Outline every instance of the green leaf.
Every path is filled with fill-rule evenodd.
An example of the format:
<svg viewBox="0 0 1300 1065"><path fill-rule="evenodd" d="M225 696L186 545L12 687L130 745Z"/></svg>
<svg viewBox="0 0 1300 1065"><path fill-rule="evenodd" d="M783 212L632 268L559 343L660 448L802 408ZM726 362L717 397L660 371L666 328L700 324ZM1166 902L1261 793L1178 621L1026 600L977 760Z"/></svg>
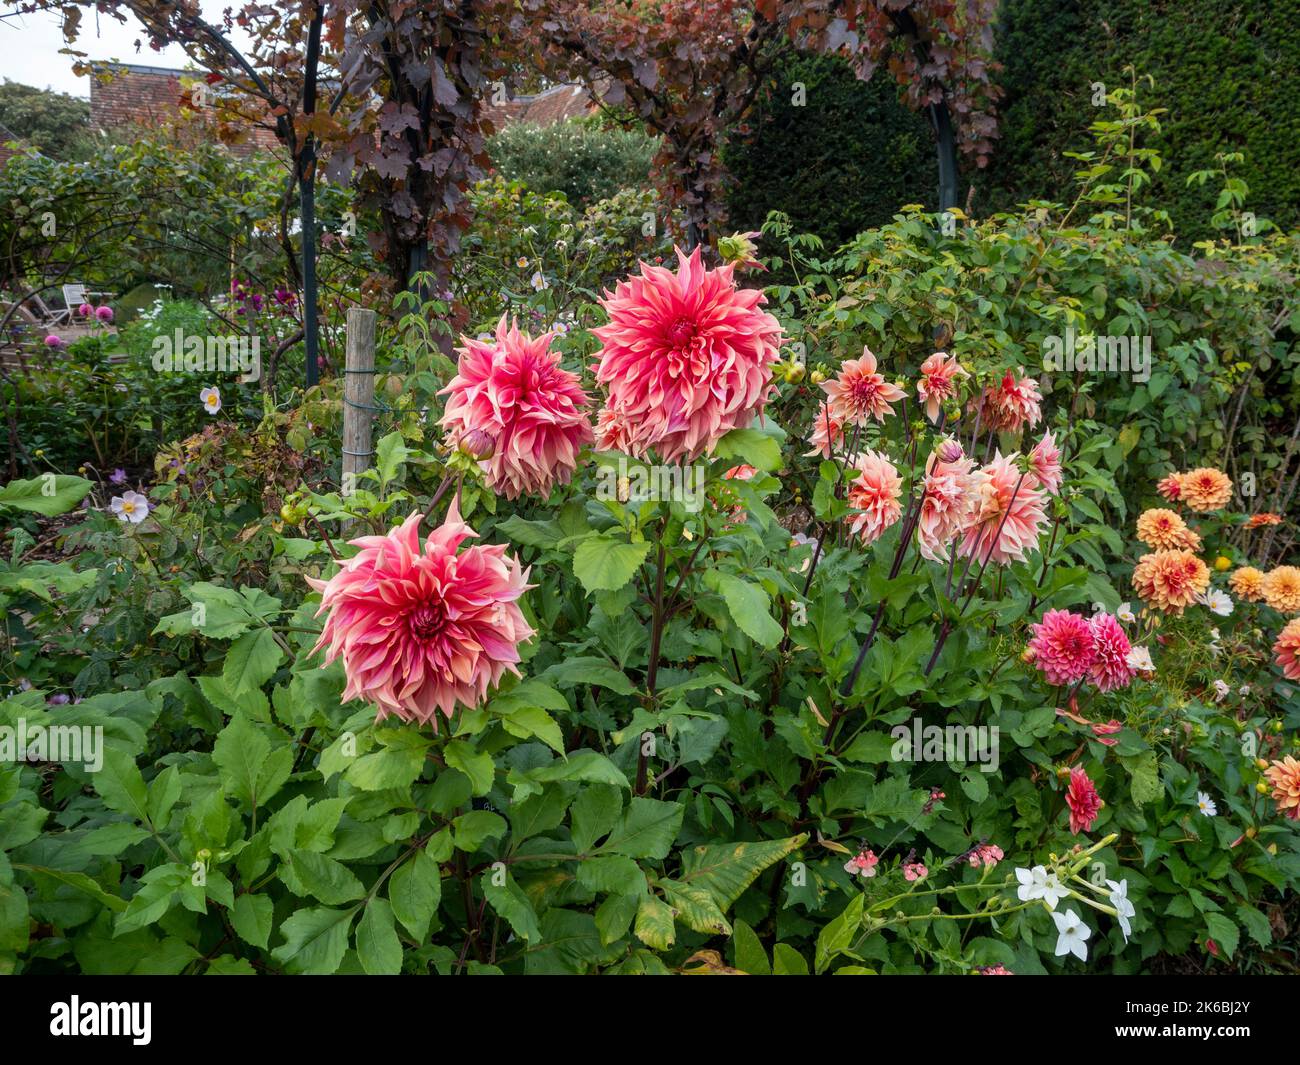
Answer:
<svg viewBox="0 0 1300 1065"><path fill-rule="evenodd" d="M622 809L622 792L615 786L594 784L580 792L571 807L571 838L577 853L585 853L602 837L609 833L618 819Z"/></svg>
<svg viewBox="0 0 1300 1065"><path fill-rule="evenodd" d="M486 795L491 789L495 771L495 765L491 755L480 752L463 740L452 740L447 745L445 753L446 762L448 766L463 773L471 782L472 795Z"/></svg>
<svg viewBox="0 0 1300 1065"><path fill-rule="evenodd" d="M541 940L541 933L533 906L508 871L489 868L480 881L484 894L494 911L506 921L518 936L532 944Z"/></svg>
<svg viewBox="0 0 1300 1065"><path fill-rule="evenodd" d="M349 933L355 909L343 911L321 907L296 911L283 923L280 930L286 941L271 953L291 972L308 975L328 975L336 972L347 950Z"/></svg>
<svg viewBox="0 0 1300 1065"><path fill-rule="evenodd" d="M272 927L273 907L272 900L267 896L244 893L236 897L230 915L232 927L245 942L266 949Z"/></svg>
<svg viewBox="0 0 1300 1065"><path fill-rule="evenodd" d="M306 891L326 905L335 905L360 899L365 895L365 889L361 882L348 867L337 861L324 855L309 851L294 851L290 863L293 875Z"/></svg>
<svg viewBox="0 0 1300 1065"><path fill-rule="evenodd" d="M398 431L394 431L382 437L376 446L376 462L381 481L385 485L396 477L401 464L405 462L412 452L404 444L402 434Z"/></svg>
<svg viewBox="0 0 1300 1065"><path fill-rule="evenodd" d="M393 788L407 788L419 777L423 768L429 743L421 737L413 734L413 741L400 741L391 736L384 736L384 741L392 745L354 759L344 772L344 779L362 791L378 791Z"/></svg>
<svg viewBox="0 0 1300 1065"><path fill-rule="evenodd" d="M234 641L227 653L223 668L223 679L230 692L235 695L260 689L276 671L283 656L283 651L276 642L272 631L268 628L260 628L254 631L247 632Z"/></svg>
<svg viewBox="0 0 1300 1065"><path fill-rule="evenodd" d="M116 747L106 747L103 752L103 764L98 772L92 775L94 786L106 805L147 825L151 824L148 813L149 800L142 776L131 755Z"/></svg>
<svg viewBox="0 0 1300 1065"><path fill-rule="evenodd" d="M501 816L491 811L483 810L472 810L453 819L454 840L456 848L468 852L476 851L488 838L501 838L507 830L507 823Z"/></svg>
<svg viewBox="0 0 1300 1065"><path fill-rule="evenodd" d="M705 582L722 594L732 619L745 634L765 648L774 649L783 639L783 629L771 616L768 595L761 587L730 574L708 571Z"/></svg>
<svg viewBox="0 0 1300 1065"><path fill-rule="evenodd" d="M603 590L616 591L628 583L646 558L651 546L650 542L629 543L610 536L598 534L586 538L580 542L574 554L573 571L589 593Z"/></svg>
<svg viewBox="0 0 1300 1065"><path fill-rule="evenodd" d="M389 880L388 893L394 915L419 943L427 938L429 925L441 900L441 879L439 867L425 849L421 847L412 858L397 868Z"/></svg>
<svg viewBox="0 0 1300 1065"><path fill-rule="evenodd" d="M242 714L236 714L217 737L213 750L213 761L218 767L224 792L250 808L256 808L266 803L286 782L292 767L293 747L286 745L271 754L269 738Z"/></svg>
<svg viewBox="0 0 1300 1065"><path fill-rule="evenodd" d="M840 914L825 925L818 934L815 950L814 966L817 973L822 973L837 955L848 949L860 931L865 900L865 895L858 893L854 897Z"/></svg>
<svg viewBox="0 0 1300 1065"><path fill-rule="evenodd" d="M685 805L641 797L633 797L627 810L600 849L635 858L648 858L661 859L666 857L680 829L685 810Z"/></svg>
<svg viewBox="0 0 1300 1065"><path fill-rule="evenodd" d="M756 428L732 429L718 441L714 453L715 458L738 459L763 471L774 471L781 467L781 447L777 438Z"/></svg>
<svg viewBox="0 0 1300 1065"><path fill-rule="evenodd" d="M49 473L33 479L9 481L0 491L0 505L49 517L66 513L76 507L93 488L93 482L82 477Z"/></svg>
<svg viewBox="0 0 1300 1065"><path fill-rule="evenodd" d="M576 872L577 881L589 890L604 893L642 895L647 887L645 876L637 864L631 858L619 855L587 858L578 864Z"/></svg>
<svg viewBox="0 0 1300 1065"><path fill-rule="evenodd" d="M1157 757L1154 751L1147 751L1138 755L1120 758L1121 762L1130 774L1130 792L1135 803L1142 805L1154 802L1163 796L1164 792L1159 775Z"/></svg>
<svg viewBox="0 0 1300 1065"><path fill-rule="evenodd" d="M808 838L806 833L780 840L704 845L695 847L684 853L681 880L685 883L706 889L724 912L765 869L778 862L803 845Z"/></svg>
<svg viewBox="0 0 1300 1065"><path fill-rule="evenodd" d="M1204 915L1205 924L1209 935L1230 960L1234 954L1239 944L1240 932L1236 924L1224 915L1211 912Z"/></svg>
<svg viewBox="0 0 1300 1065"><path fill-rule="evenodd" d="M639 939L654 950L667 951L672 947L675 941L674 921L672 908L667 903L653 895L646 895L641 900L636 913L634 932Z"/></svg>
<svg viewBox="0 0 1300 1065"><path fill-rule="evenodd" d="M387 900L377 897L370 900L356 931L357 955L363 969L370 975L398 975L402 970L402 947L394 926L393 912Z"/></svg>
<svg viewBox="0 0 1300 1065"><path fill-rule="evenodd" d="M752 975L771 975L771 970L766 953L757 935L746 922L739 920L734 922L733 935L734 959L735 967Z"/></svg>
<svg viewBox="0 0 1300 1065"><path fill-rule="evenodd" d="M622 695L632 695L636 690L626 675L603 659L591 656L580 656L562 661L548 668L542 675L544 679L552 681L562 687L573 687L581 683L603 687Z"/></svg>
<svg viewBox="0 0 1300 1065"><path fill-rule="evenodd" d="M88 875L82 873L15 863L15 867L28 872L39 883L45 878L67 885L92 897L102 905L116 913L122 912L127 906L126 900L108 892Z"/></svg>

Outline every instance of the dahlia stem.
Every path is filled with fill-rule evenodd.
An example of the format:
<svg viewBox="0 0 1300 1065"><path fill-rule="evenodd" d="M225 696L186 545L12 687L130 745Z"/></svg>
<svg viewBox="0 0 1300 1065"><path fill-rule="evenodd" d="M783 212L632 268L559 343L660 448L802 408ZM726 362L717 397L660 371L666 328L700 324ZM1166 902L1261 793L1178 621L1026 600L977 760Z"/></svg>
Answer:
<svg viewBox="0 0 1300 1065"><path fill-rule="evenodd" d="M652 626L646 680L649 698L652 704L655 696L662 633L665 621L664 600L664 583L666 563L666 549L663 542L664 529L661 529L657 559L655 591L652 606ZM636 779L634 795L644 795L647 784L648 767L645 746L638 741L639 745Z"/></svg>

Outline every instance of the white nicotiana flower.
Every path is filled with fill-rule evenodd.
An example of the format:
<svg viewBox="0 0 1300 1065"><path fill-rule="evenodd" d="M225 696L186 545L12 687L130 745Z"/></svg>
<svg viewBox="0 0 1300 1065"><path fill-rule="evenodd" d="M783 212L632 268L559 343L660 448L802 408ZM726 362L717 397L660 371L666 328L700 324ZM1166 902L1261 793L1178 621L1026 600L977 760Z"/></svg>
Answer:
<svg viewBox="0 0 1300 1065"><path fill-rule="evenodd" d="M1058 958L1072 953L1082 961L1086 961L1087 955L1086 941L1091 934L1091 929L1085 925L1073 910L1068 910L1063 913L1053 912L1052 916L1058 931L1058 940L1054 952Z"/></svg>
<svg viewBox="0 0 1300 1065"><path fill-rule="evenodd" d="M1208 793L1202 791L1198 791L1197 796L1197 807L1202 814L1208 817L1213 817L1217 815L1217 807L1215 803Z"/></svg>
<svg viewBox="0 0 1300 1065"><path fill-rule="evenodd" d="M1234 606L1232 599L1228 594L1219 589L1211 589L1198 597L1198 601L1219 616L1228 616L1232 614Z"/></svg>
<svg viewBox="0 0 1300 1065"><path fill-rule="evenodd" d="M1129 667L1139 672L1149 673L1156 671L1149 649L1144 646L1131 647L1126 661Z"/></svg>
<svg viewBox="0 0 1300 1065"><path fill-rule="evenodd" d="M1109 901L1116 910L1117 919L1119 923L1126 943L1131 933L1130 918L1136 915L1136 910L1127 896L1127 879L1116 881L1107 880L1106 883L1110 890Z"/></svg>
<svg viewBox="0 0 1300 1065"><path fill-rule="evenodd" d="M1127 623L1132 623L1136 621L1136 616L1132 609L1130 602L1123 602L1118 607L1115 614L1116 618L1122 622Z"/></svg>
<svg viewBox="0 0 1300 1065"><path fill-rule="evenodd" d="M1018 898L1022 901L1042 900L1048 908L1054 910L1057 903L1069 894L1068 890L1061 885L1055 872L1048 872L1044 866L1038 865L1031 869L1017 868L1015 874L1019 884L1017 891Z"/></svg>
<svg viewBox="0 0 1300 1065"><path fill-rule="evenodd" d="M200 398L205 410L211 415L217 414L221 410L222 404L218 387L212 386L201 390L200 394Z"/></svg>
<svg viewBox="0 0 1300 1065"><path fill-rule="evenodd" d="M148 499L142 494L132 491L128 491L122 496L113 496L110 502L110 509L121 521L133 524L138 524L145 520L149 511Z"/></svg>
<svg viewBox="0 0 1300 1065"><path fill-rule="evenodd" d="M1213 701L1217 703L1222 701L1231 691L1230 687L1226 682L1221 679L1216 679L1213 683L1214 692Z"/></svg>

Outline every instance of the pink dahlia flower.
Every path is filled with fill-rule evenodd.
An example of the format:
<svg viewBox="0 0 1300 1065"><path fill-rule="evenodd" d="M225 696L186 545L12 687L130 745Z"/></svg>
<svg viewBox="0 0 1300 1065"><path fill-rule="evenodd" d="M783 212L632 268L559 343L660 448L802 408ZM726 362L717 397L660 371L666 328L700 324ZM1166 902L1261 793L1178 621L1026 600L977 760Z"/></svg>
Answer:
<svg viewBox="0 0 1300 1065"><path fill-rule="evenodd" d="M961 456L960 446L956 446L957 460L944 462L941 457L946 446L956 442L948 441L928 459L924 484L924 494L917 526L918 547L923 557L935 562L948 562L950 546L971 520L977 501L972 474L973 461ZM946 453L953 454L950 447Z"/></svg>
<svg viewBox="0 0 1300 1065"><path fill-rule="evenodd" d="M1047 610L1040 622L1030 625L1034 634L1027 647L1028 657L1043 674L1048 684L1059 685L1071 684L1083 678L1093 666L1097 656L1094 630L1088 619L1065 610Z"/></svg>
<svg viewBox="0 0 1300 1065"><path fill-rule="evenodd" d="M1048 431L1029 453L1030 466L1042 489L1053 496L1058 492L1063 480L1060 449L1056 447L1053 433Z"/></svg>
<svg viewBox="0 0 1300 1065"><path fill-rule="evenodd" d="M1044 496L1031 476L1022 477L1015 465L1015 454L1004 457L998 451L993 461L975 472L976 509L959 547L960 556L973 556L982 564L989 561L999 564L1024 560L1027 552L1035 547L1046 521Z"/></svg>
<svg viewBox="0 0 1300 1065"><path fill-rule="evenodd" d="M997 384L986 389L980 397L982 425L999 431L1016 432L1026 425L1032 428L1041 420L1041 395L1034 380L1027 376L1018 378L1009 370Z"/></svg>
<svg viewBox="0 0 1300 1065"><path fill-rule="evenodd" d="M1077 766L1070 770L1070 778L1065 797L1070 814L1069 819L1071 833L1078 835L1082 831L1089 831L1096 819L1103 804L1095 786L1082 768Z"/></svg>
<svg viewBox="0 0 1300 1065"><path fill-rule="evenodd" d="M818 409L814 418L813 429L807 441L814 446L805 454L805 458L819 455L824 459L830 459L834 449L842 447L846 441L842 423L833 413L828 403L823 403Z"/></svg>
<svg viewBox="0 0 1300 1065"><path fill-rule="evenodd" d="M94 314L97 320L104 322L111 322L114 317L114 313L111 307L104 305L95 309Z"/></svg>
<svg viewBox="0 0 1300 1065"><path fill-rule="evenodd" d="M440 394L450 394L442 421L456 443L465 435L478 430L494 438L494 452L482 464L488 485L512 499L526 492L547 497L555 484L569 482L581 447L595 439L587 415L588 401L576 375L560 367L560 356L549 349L551 333L532 338L502 317L492 342L463 337L457 374Z"/></svg>
<svg viewBox="0 0 1300 1065"><path fill-rule="evenodd" d="M833 416L845 425L863 425L870 417L881 423L892 412L891 404L905 397L903 390L886 380L877 370L877 360L865 345L861 359L844 361L836 378L820 385L827 395Z"/></svg>
<svg viewBox="0 0 1300 1065"><path fill-rule="evenodd" d="M377 705L379 720L392 713L403 720L437 725L437 711L450 718L458 704L475 708L507 670L518 675L519 645L534 635L516 602L528 588L528 574L503 546L475 545L457 553L462 540L477 535L461 519L454 501L445 522L421 544L418 528L422 515L418 510L385 536L363 536L351 542L362 549L329 581L307 579L323 595L319 614L329 613L316 649L327 648L326 664L341 656L347 681L342 699L362 698Z"/></svg>
<svg viewBox="0 0 1300 1065"><path fill-rule="evenodd" d="M88 302L84 302L78 306L78 315L83 318L88 318L95 314L95 309L93 305Z"/></svg>
<svg viewBox="0 0 1300 1065"><path fill-rule="evenodd" d="M632 452L639 456L653 448L666 462L710 453L718 440L732 429L745 427L762 411L771 390L771 365L777 361L782 329L774 317L758 308L767 301L758 290L738 289L733 278L734 265L705 269L699 247L688 258L678 249L678 272L641 263L641 274L620 282L601 302L610 322L591 331L603 342L595 369L597 381L608 390L608 406L620 412L630 427Z"/></svg>
<svg viewBox="0 0 1300 1065"><path fill-rule="evenodd" d="M1136 672L1129 664L1128 660L1132 647L1118 620L1108 613L1097 613L1090 620L1096 654L1089 671L1089 677L1100 691L1105 692L1128 686Z"/></svg>
<svg viewBox="0 0 1300 1065"><path fill-rule="evenodd" d="M871 544L901 517L901 479L895 467L884 455L868 449L857 459L858 477L849 485L848 502L853 511L848 520L850 531L859 536L864 544Z"/></svg>
<svg viewBox="0 0 1300 1065"><path fill-rule="evenodd" d="M924 403L928 418L933 422L938 422L943 402L955 395L956 379L968 377L969 373L958 363L957 359L942 352L937 352L925 359L920 368L921 376L917 384L918 397Z"/></svg>
<svg viewBox="0 0 1300 1065"><path fill-rule="evenodd" d="M633 446L631 427L623 414L606 406L597 413L595 439L595 448L599 451L613 451L630 454Z"/></svg>

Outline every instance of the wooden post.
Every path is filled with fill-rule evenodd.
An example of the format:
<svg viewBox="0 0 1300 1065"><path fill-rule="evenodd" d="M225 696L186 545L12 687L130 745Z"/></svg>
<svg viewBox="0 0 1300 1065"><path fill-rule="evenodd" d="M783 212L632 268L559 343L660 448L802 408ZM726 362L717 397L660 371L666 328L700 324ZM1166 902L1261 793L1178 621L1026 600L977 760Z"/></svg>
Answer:
<svg viewBox="0 0 1300 1065"><path fill-rule="evenodd" d="M356 486L356 475L372 464L372 427L375 384L374 377L376 312L370 309L350 307L347 312L347 328L345 362L343 444L342 458L343 494L348 495Z"/></svg>

